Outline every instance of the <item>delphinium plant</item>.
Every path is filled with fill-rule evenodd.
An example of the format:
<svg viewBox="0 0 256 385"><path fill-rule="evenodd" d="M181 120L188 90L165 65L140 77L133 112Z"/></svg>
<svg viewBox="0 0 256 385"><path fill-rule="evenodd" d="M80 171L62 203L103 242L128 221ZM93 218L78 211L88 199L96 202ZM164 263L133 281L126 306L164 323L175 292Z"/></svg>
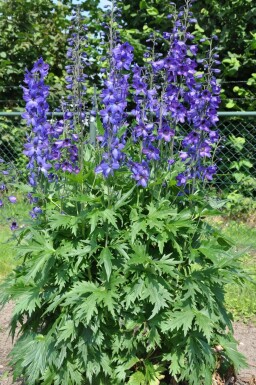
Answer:
<svg viewBox="0 0 256 385"><path fill-rule="evenodd" d="M217 82L217 54L212 39L202 42L205 48L201 57L201 48L193 43L191 5L188 0L185 7L179 10L173 9L171 30L160 38L159 34L150 36L143 68L133 62L133 46L121 41L115 16L116 10L113 3L110 24L103 26L109 39L109 55L103 59L102 89L98 91L98 100L92 102L93 111L89 112L83 105L85 71L82 60L87 56L80 46L82 31L74 30L69 41L67 76L69 96L67 101L62 101L63 119L56 122L49 122L46 117L48 88L44 83L49 66L41 59L26 73L24 93L26 112L24 116L31 127L31 133L25 152L29 159L31 198L34 203L31 223L17 232L18 239L17 254L24 260L2 286L2 304L12 299L17 301L11 324L12 335L20 331L11 354L16 376L24 376L27 385L65 385L122 385L168 385L175 382L192 385L211 385L215 374L231 367L237 370L245 361L237 351L232 332L232 318L224 305L224 285L242 277L237 256L224 236L204 222L205 216L217 212L209 204L202 189L215 173L214 154L219 137L216 127L220 91ZM162 43L166 54L161 56L156 50ZM95 125L90 127L90 114L95 118Z"/></svg>

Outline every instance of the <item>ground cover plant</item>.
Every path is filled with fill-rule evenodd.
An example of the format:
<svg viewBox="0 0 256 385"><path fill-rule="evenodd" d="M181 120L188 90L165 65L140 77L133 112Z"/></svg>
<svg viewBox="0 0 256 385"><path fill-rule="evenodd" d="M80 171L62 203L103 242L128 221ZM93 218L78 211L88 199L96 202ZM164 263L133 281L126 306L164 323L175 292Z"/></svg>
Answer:
<svg viewBox="0 0 256 385"><path fill-rule="evenodd" d="M224 306L224 289L226 282L236 282L243 278L239 263L239 253L234 253L228 240L203 220L206 216L216 214L219 203L206 196L202 189L217 171L213 160L220 134L215 130L220 88L216 80L218 55L213 43L216 37L202 40L203 52L194 42L190 27L195 23L188 0L184 8L171 11L172 31L161 35L157 32L149 36L149 45L142 67L134 62L132 45L121 41L118 21L119 13L114 4L109 13L110 21L104 25L109 41L109 55L102 58L102 88L94 93L93 110L89 112L84 102L86 74L83 69L90 62L86 52L86 30L80 14L76 15L68 42L67 89L70 93L61 104L64 119L54 122L47 120L49 87L45 83L49 67L41 57L25 75L24 96L26 111L23 115L31 129L24 153L28 156L29 186L22 186L32 203L31 220L24 228L12 227L17 237L17 255L22 261L1 287L1 301L3 305L11 299L17 300L11 323L12 335L20 327L19 335L12 351L12 361L16 376L24 376L27 384L61 384L166 385L173 380L190 385L211 385L214 372L224 373L231 366L236 370L245 364L243 356L237 352L232 332L231 316ZM165 48L165 56L158 55L157 48L160 43ZM16 197L12 196L9 203L15 203Z"/></svg>

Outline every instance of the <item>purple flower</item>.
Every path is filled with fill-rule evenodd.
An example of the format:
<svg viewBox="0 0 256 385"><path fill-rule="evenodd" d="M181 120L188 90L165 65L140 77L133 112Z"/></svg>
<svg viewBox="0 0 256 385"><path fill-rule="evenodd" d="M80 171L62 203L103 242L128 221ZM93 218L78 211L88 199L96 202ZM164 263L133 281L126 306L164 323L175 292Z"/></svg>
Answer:
<svg viewBox="0 0 256 385"><path fill-rule="evenodd" d="M41 208L36 206L37 207L33 207L33 209L29 212L30 216L34 219L38 217L37 216L43 213L42 209Z"/></svg>
<svg viewBox="0 0 256 385"><path fill-rule="evenodd" d="M204 176L206 179L211 181L213 179L213 175L216 174L217 170L217 166L216 165L213 165L206 167L204 171Z"/></svg>
<svg viewBox="0 0 256 385"><path fill-rule="evenodd" d="M4 205L3 201L0 199L0 207L3 207Z"/></svg>
<svg viewBox="0 0 256 385"><path fill-rule="evenodd" d="M119 70L122 69L130 70L129 69L133 59L133 47L127 42L123 44L118 44L113 50L113 59L115 67Z"/></svg>
<svg viewBox="0 0 256 385"><path fill-rule="evenodd" d="M17 202L17 198L14 196L9 196L8 198L11 204L12 203L13 204Z"/></svg>
<svg viewBox="0 0 256 385"><path fill-rule="evenodd" d="M146 155L148 160L152 160L151 159L155 160L159 160L160 158L160 152L157 148L150 144L146 147L145 146L142 150L142 153Z"/></svg>
<svg viewBox="0 0 256 385"><path fill-rule="evenodd" d="M182 161L184 161L188 159L189 158L189 154L188 153L184 151L180 151L179 156Z"/></svg>
<svg viewBox="0 0 256 385"><path fill-rule="evenodd" d="M163 124L162 128L158 130L158 138L161 139L165 140L166 142L170 142L172 137L173 137L175 133L168 125L169 124Z"/></svg>
<svg viewBox="0 0 256 385"><path fill-rule="evenodd" d="M61 165L61 169L64 171L66 171L72 173L73 169L72 164L71 165L68 161L64 161Z"/></svg>
<svg viewBox="0 0 256 385"><path fill-rule="evenodd" d="M201 147L200 145L199 153L201 157L206 157L210 158L211 156L211 148L208 144L207 146L207 143L202 143Z"/></svg>
<svg viewBox="0 0 256 385"><path fill-rule="evenodd" d="M71 143L70 139L68 138L64 138L66 139L60 140L55 141L55 146L59 149L65 147L70 147Z"/></svg>
<svg viewBox="0 0 256 385"><path fill-rule="evenodd" d="M187 181L187 177L183 174L182 173L178 175L177 175L176 179L177 181L177 186L183 186L185 185Z"/></svg>
<svg viewBox="0 0 256 385"><path fill-rule="evenodd" d="M10 226L11 231L13 231L17 229L18 229L19 226L18 225L16 221L13 221Z"/></svg>
<svg viewBox="0 0 256 385"><path fill-rule="evenodd" d="M138 163L130 161L129 163L132 174L132 178L136 180L138 186L147 187L148 182L150 175L150 171L148 165L146 161L142 161L142 163Z"/></svg>
<svg viewBox="0 0 256 385"><path fill-rule="evenodd" d="M35 62L34 66L31 72L32 74L38 72L40 73L42 77L44 77L48 74L49 66L47 63L46 64L42 58L41 58L36 62Z"/></svg>
<svg viewBox="0 0 256 385"><path fill-rule="evenodd" d="M97 174L102 173L104 177L108 177L109 175L113 174L113 171L111 167L108 163L104 162L100 162L102 163L95 168L95 173Z"/></svg>
<svg viewBox="0 0 256 385"><path fill-rule="evenodd" d="M216 143L219 139L219 135L218 131L210 131L209 134L209 138L211 142L212 143Z"/></svg>
<svg viewBox="0 0 256 385"><path fill-rule="evenodd" d="M32 193L28 193L27 196L28 199L30 204L35 203L39 202L38 201L38 198L37 197L33 197Z"/></svg>

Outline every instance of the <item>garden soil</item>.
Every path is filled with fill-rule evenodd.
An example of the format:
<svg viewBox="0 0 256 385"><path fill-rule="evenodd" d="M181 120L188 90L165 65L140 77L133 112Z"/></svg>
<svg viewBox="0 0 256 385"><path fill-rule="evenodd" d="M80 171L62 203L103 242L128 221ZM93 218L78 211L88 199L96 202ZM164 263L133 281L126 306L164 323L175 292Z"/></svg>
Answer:
<svg viewBox="0 0 256 385"><path fill-rule="evenodd" d="M236 322L238 323L234 323L235 337L239 344L238 346L239 350L246 356L249 364L249 367L240 372L236 379L231 375L229 381L223 381L217 376L213 381L213 385L256 385L256 326L246 324ZM8 328L13 307L13 304L9 303L0 313L0 385L27 385L20 381L13 381L12 376L12 371L8 363L8 354L11 350L12 344L11 338L8 334Z"/></svg>

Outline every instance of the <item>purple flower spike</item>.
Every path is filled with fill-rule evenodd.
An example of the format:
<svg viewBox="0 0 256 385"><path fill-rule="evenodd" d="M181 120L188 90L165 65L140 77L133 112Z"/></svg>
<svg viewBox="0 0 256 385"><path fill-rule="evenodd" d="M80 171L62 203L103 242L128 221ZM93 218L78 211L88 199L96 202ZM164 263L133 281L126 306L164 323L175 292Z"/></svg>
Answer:
<svg viewBox="0 0 256 385"><path fill-rule="evenodd" d="M2 200L0 198L0 208L4 206L4 204Z"/></svg>
<svg viewBox="0 0 256 385"><path fill-rule="evenodd" d="M13 204L17 202L17 198L14 196L9 196L8 198L11 204L12 203Z"/></svg>
<svg viewBox="0 0 256 385"><path fill-rule="evenodd" d="M44 77L48 74L49 66L48 64L44 62L43 58L40 58L34 65L34 66L31 72L32 74L38 72L40 73L42 77Z"/></svg>

